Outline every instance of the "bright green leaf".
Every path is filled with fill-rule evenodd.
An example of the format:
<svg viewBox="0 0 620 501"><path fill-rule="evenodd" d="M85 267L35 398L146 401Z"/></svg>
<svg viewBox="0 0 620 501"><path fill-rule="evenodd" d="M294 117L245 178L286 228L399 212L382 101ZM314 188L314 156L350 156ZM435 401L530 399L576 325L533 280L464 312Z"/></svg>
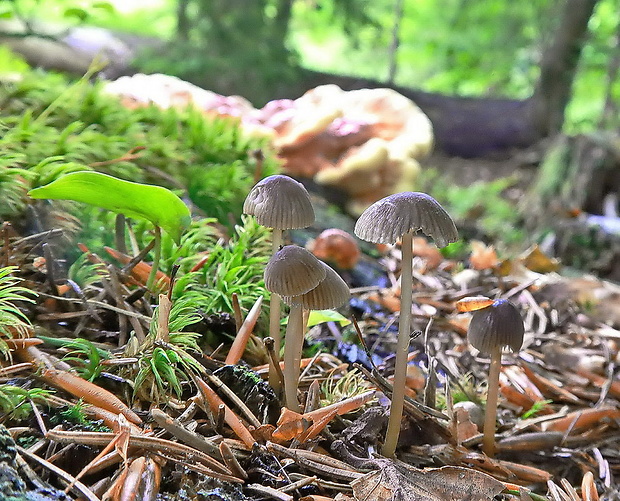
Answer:
<svg viewBox="0 0 620 501"><path fill-rule="evenodd" d="M311 327L321 323L330 322L330 321L339 323L340 326L348 325L352 322L336 311L332 310L312 310L309 315L307 327Z"/></svg>
<svg viewBox="0 0 620 501"><path fill-rule="evenodd" d="M167 189L159 186L140 184L118 179L102 173L84 171L67 174L47 185L32 190L27 194L33 198L74 200L103 208L117 213L121 213L129 217L146 219L163 229L178 243L183 232L191 224L190 211L180 198Z"/></svg>
<svg viewBox="0 0 620 501"><path fill-rule="evenodd" d="M73 7L66 9L63 14L63 16L67 18L74 17L81 21L85 21L89 16L88 12L84 9L77 7Z"/></svg>

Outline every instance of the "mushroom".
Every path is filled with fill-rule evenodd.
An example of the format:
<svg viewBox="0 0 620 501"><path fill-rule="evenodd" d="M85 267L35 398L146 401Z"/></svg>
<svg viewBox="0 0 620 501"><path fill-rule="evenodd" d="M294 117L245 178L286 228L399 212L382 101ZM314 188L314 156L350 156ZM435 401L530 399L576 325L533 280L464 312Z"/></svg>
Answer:
<svg viewBox="0 0 620 501"><path fill-rule="evenodd" d="M353 269L359 260L361 254L356 240L350 234L343 230L336 228L329 228L320 233L314 240L308 242L307 247L317 258L334 264L339 268L343 270L349 270Z"/></svg>
<svg viewBox="0 0 620 501"><path fill-rule="evenodd" d="M273 229L272 238L272 254L276 254L282 243L282 230L304 228L314 224L315 216L308 192L302 184L285 175L274 175L265 178L255 185L246 198L243 208L243 212L254 216L259 224ZM274 293L270 300L270 335L274 340L274 352L279 356L281 343L280 326L280 297ZM278 380L275 373L270 372L270 384L277 390L279 386Z"/></svg>
<svg viewBox="0 0 620 501"><path fill-rule="evenodd" d="M490 355L491 359L489 373L487 398L485 412L483 450L488 457L493 457L495 450L495 432L498 396L499 378L501 365L502 347L509 346L514 353L519 351L523 342L524 332L524 325L520 313L512 303L503 299L497 299L489 306L475 311L472 316L467 335L469 343L480 352Z"/></svg>
<svg viewBox="0 0 620 501"><path fill-rule="evenodd" d="M306 249L292 245L283 247L274 254L266 266L264 274L265 286L272 293L287 297L300 296L315 288L326 276L326 271L322 263ZM300 303L299 307L291 306L286 332L284 380L287 407L298 412L299 406L296 399L297 378L293 366L286 363L292 356L288 353L300 344L297 338L301 337L301 344L303 344L303 309ZM291 388L295 388L295 399L290 399Z"/></svg>
<svg viewBox="0 0 620 501"><path fill-rule="evenodd" d="M410 337L412 292L413 234L419 231L433 238L438 247L443 247L458 239L457 230L450 216L435 199L426 194L417 192L403 192L386 197L367 208L357 220L354 232L361 239L376 243L394 243L402 237L401 290L401 303L392 400L386 436L382 452L387 457L394 457L400 431L404 402L408 352Z"/></svg>
<svg viewBox="0 0 620 501"><path fill-rule="evenodd" d="M314 288L304 294L288 297L283 297L283 301L290 306L290 311L285 340L284 372L286 404L288 408L299 412L300 410L297 394L305 327L303 320L303 310L318 310L336 308L347 302L350 296L350 289L341 277L329 266L321 262L326 273L325 278Z"/></svg>

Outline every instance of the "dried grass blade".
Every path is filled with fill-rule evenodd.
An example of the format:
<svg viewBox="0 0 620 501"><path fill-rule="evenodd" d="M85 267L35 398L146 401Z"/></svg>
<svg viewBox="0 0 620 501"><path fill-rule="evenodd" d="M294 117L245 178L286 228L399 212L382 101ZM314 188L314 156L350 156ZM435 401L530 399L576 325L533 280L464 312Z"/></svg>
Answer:
<svg viewBox="0 0 620 501"><path fill-rule="evenodd" d="M81 398L88 403L102 408L109 411L124 415L129 421L135 424L141 424L142 420L125 404L120 399L110 392L91 382L69 372L48 368L42 372L41 377L48 383L70 393L76 397Z"/></svg>
<svg viewBox="0 0 620 501"><path fill-rule="evenodd" d="M237 364L241 359L253 330L260 315L263 297L261 295L252 307L236 335L229 352L224 363L232 365Z"/></svg>
<svg viewBox="0 0 620 501"><path fill-rule="evenodd" d="M136 435L129 436L129 447L135 447L142 448L151 452L158 453L162 452L170 455L177 456L181 455L201 462L207 467L216 472L231 476L231 472L223 465L209 456L195 449L179 443L155 437ZM45 438L63 443L79 443L87 445L95 445L102 446L106 445L114 438L115 434L107 432L74 432L59 430L50 430Z"/></svg>

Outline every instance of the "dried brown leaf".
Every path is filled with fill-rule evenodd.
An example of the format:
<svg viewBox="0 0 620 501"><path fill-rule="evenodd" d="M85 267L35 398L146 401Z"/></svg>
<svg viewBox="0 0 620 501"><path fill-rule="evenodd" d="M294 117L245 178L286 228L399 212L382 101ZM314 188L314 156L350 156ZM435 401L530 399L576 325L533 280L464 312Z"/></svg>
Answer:
<svg viewBox="0 0 620 501"><path fill-rule="evenodd" d="M356 501L405 501L414 499L418 501L479 501L491 499L504 489L504 485L489 475L467 468L448 466L440 468L423 470L415 468L398 461L380 460L381 469L367 474L351 483Z"/></svg>

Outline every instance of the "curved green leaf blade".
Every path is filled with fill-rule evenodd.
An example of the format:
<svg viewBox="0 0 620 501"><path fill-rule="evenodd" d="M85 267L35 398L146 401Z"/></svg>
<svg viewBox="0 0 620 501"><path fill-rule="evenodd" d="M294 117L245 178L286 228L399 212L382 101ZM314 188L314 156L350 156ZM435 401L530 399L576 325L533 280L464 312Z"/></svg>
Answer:
<svg viewBox="0 0 620 501"><path fill-rule="evenodd" d="M319 324L332 321L337 323L341 326L349 325L352 322L341 314L334 310L311 310L308 318L307 327L312 327Z"/></svg>
<svg viewBox="0 0 620 501"><path fill-rule="evenodd" d="M100 207L117 213L121 213L129 217L146 219L165 230L178 243L182 233L190 224L190 211L180 198L166 188L121 180L105 174L87 171L67 174L44 186L30 190L28 194L31 198L44 199L60 199L77 201Z"/></svg>

